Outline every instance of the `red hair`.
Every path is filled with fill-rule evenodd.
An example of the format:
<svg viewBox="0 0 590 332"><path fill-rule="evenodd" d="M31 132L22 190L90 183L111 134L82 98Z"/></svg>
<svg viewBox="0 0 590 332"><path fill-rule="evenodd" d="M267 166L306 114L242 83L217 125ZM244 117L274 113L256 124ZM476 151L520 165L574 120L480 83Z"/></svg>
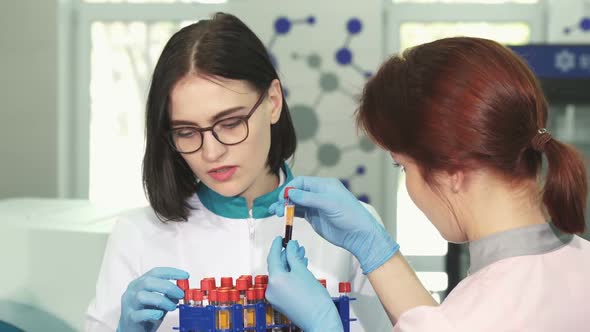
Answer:
<svg viewBox="0 0 590 332"><path fill-rule="evenodd" d="M391 152L404 154L416 161L426 182L433 185L433 171L456 171L484 167L492 170L511 181L534 179L541 170L542 154L530 145L540 129L546 127L548 106L537 79L522 59L508 49L493 41L477 38L458 37L439 40L412 48L387 60L365 86L357 116L357 124L378 144ZM568 233L583 232L585 228L584 213L587 190L586 171L580 154L571 147L552 139L543 146L549 164L543 192L543 201L555 226Z"/></svg>

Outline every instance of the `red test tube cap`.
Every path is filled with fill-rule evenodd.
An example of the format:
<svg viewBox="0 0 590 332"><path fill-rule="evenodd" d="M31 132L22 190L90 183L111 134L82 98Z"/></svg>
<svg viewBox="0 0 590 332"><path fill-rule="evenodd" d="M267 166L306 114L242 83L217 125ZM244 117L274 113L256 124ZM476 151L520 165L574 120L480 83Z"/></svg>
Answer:
<svg viewBox="0 0 590 332"><path fill-rule="evenodd" d="M219 291L217 289L213 289L209 291L209 301L214 302L218 301L218 295Z"/></svg>
<svg viewBox="0 0 590 332"><path fill-rule="evenodd" d="M256 290L253 288L248 288L246 292L246 299L249 300L256 300L257 298Z"/></svg>
<svg viewBox="0 0 590 332"><path fill-rule="evenodd" d="M290 186L288 187L286 187L284 191L284 197L285 199L289 198L288 194L290 190L295 189L294 187Z"/></svg>
<svg viewBox="0 0 590 332"><path fill-rule="evenodd" d="M203 299L203 294L201 290L202 289L191 289L190 291L192 299L195 301L202 301Z"/></svg>
<svg viewBox="0 0 590 332"><path fill-rule="evenodd" d="M256 289L255 287L256 297L257 300L261 300L265 299L265 293L266 289L262 287L257 287Z"/></svg>
<svg viewBox="0 0 590 332"><path fill-rule="evenodd" d="M176 283L178 287L184 291L188 290L189 288L189 280L187 279L179 279L181 280L176 280Z"/></svg>
<svg viewBox="0 0 590 332"><path fill-rule="evenodd" d="M240 300L240 293L238 289L233 289L229 291L230 297L230 301L233 302L239 302Z"/></svg>
<svg viewBox="0 0 590 332"><path fill-rule="evenodd" d="M218 302L220 302L224 303L229 302L229 291L224 289L225 290L218 290L217 293L217 298Z"/></svg>
<svg viewBox="0 0 590 332"><path fill-rule="evenodd" d="M254 281L255 279L255 285L260 286L268 283L268 276L262 275L256 275Z"/></svg>
<svg viewBox="0 0 590 332"><path fill-rule="evenodd" d="M236 280L236 289L239 291L245 291L251 286L248 280L244 278L240 278Z"/></svg>
<svg viewBox="0 0 590 332"><path fill-rule="evenodd" d="M249 288L253 285L253 279L252 275L242 275L238 278L240 279L244 279L248 280Z"/></svg>
<svg viewBox="0 0 590 332"><path fill-rule="evenodd" d="M327 288L327 283L326 279L318 279L318 280L323 287L326 288Z"/></svg>
<svg viewBox="0 0 590 332"><path fill-rule="evenodd" d="M339 292L342 293L350 293L351 291L351 283L349 282L340 282L339 285Z"/></svg>
<svg viewBox="0 0 590 332"><path fill-rule="evenodd" d="M233 286L233 278L231 277L222 277L221 280L221 287L227 287L232 288Z"/></svg>

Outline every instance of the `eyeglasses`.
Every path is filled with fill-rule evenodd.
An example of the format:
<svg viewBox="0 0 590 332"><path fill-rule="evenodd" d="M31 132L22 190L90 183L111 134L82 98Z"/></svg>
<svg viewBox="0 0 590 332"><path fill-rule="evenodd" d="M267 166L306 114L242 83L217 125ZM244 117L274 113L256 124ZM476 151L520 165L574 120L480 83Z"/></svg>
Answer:
<svg viewBox="0 0 590 332"><path fill-rule="evenodd" d="M204 139L204 132L211 131L216 140L225 145L236 145L246 140L249 134L248 120L258 108L266 95L265 91L259 98L247 115L232 117L220 120L216 122L211 126L206 128L200 128L192 126L178 127L170 130L168 137L170 143L173 149L182 154L189 154L198 151L202 147Z"/></svg>

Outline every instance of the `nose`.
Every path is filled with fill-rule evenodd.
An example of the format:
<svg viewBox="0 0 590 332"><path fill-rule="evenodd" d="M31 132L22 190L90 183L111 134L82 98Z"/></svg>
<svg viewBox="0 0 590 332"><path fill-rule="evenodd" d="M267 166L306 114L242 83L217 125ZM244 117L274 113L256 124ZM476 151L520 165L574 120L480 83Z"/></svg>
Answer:
<svg viewBox="0 0 590 332"><path fill-rule="evenodd" d="M216 139L211 131L203 133L203 141L201 149L202 155L205 160L210 162L217 161L220 157L224 155L227 150L227 147Z"/></svg>

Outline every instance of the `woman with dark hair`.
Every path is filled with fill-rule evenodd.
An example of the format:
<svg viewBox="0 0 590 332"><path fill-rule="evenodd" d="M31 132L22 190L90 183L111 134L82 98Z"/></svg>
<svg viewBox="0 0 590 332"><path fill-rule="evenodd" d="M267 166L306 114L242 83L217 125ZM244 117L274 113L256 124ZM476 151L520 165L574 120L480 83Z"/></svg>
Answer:
<svg viewBox="0 0 590 332"><path fill-rule="evenodd" d="M284 222L267 211L278 193L293 176L285 161L293 155L296 147L295 132L277 73L263 44L253 32L235 16L219 13L210 18L188 26L174 34L165 46L154 71L147 102L146 127L146 145L143 166L144 185L151 207L132 211L119 219L109 239L96 287L96 297L88 309L86 331L170 331L179 324L176 304L185 294L170 280L189 279L194 283L206 277L235 277L246 274L266 274L266 255L273 238L284 231ZM294 237L306 245L316 261L309 266L321 278L326 278L329 287L334 288L338 281L351 280L358 294L372 303L371 315L378 313L374 320L363 319L362 313L355 313L365 322L359 330L375 331L390 323L370 284L362 274L357 262L348 252L332 246L314 232L306 222L296 222Z"/></svg>
<svg viewBox="0 0 590 332"><path fill-rule="evenodd" d="M408 194L446 240L453 242L468 242L471 262L469 276L458 285L440 305L436 304L419 282L392 239L341 184L331 179L300 177L287 184L298 188L289 191L289 198L301 207L312 227L328 241L351 252L359 261L395 326L394 331L547 331L587 331L590 326L588 299L590 292L590 243L577 235L585 230L585 204L588 186L584 165L579 153L569 146L556 140L546 130L548 106L537 81L525 62L508 49L493 41L475 38L448 38L417 46L387 60L365 87L357 117L358 124L381 146L389 152L396 166L405 171ZM268 255L268 265L270 277L267 299L306 331L341 331L342 327L334 305L305 266L305 259L297 254L297 243L288 244L285 252L281 250L280 239L276 239ZM275 202L270 211L279 215L283 213ZM543 155L547 160L545 177L542 171Z"/></svg>

